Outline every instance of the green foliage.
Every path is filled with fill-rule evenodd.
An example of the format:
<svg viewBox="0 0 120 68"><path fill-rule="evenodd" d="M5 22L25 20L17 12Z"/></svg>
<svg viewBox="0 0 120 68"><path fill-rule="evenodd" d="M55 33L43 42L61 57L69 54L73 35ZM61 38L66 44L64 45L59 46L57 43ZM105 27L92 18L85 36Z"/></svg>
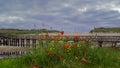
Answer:
<svg viewBox="0 0 120 68"><path fill-rule="evenodd" d="M69 68L119 68L120 66L120 54L119 50L118 50L114 48L107 48L93 47L91 44L91 40L89 40L85 39L77 42L73 42L63 41L63 39L62 37L56 38L58 39L54 38L54 40L51 40L47 37L45 40L39 40L39 44L31 50L26 54L21 56L21 57L5 59L1 59L0 62L0 68L32 68L33 66L37 66L37 68ZM43 42L44 41L44 44ZM60 42L61 41L63 42Z"/></svg>
<svg viewBox="0 0 120 68"><path fill-rule="evenodd" d="M90 31L91 33L95 32L96 33L102 32L103 33L120 33L120 27L116 28L118 27L114 28L106 28L102 27L100 28L96 28Z"/></svg>
<svg viewBox="0 0 120 68"><path fill-rule="evenodd" d="M46 33L50 32L48 33L55 32L60 32L56 30L49 30L45 29L35 30L28 30L16 29L0 29L0 33L7 34L35 34L42 33Z"/></svg>

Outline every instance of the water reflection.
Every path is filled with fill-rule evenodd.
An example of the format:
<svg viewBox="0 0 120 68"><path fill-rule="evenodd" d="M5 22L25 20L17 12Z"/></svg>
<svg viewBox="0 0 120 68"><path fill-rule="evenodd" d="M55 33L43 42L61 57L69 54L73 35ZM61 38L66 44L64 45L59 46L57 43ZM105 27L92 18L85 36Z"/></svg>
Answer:
<svg viewBox="0 0 120 68"><path fill-rule="evenodd" d="M14 58L24 54L26 54L27 51L15 51L11 52L0 52L0 59L9 58Z"/></svg>

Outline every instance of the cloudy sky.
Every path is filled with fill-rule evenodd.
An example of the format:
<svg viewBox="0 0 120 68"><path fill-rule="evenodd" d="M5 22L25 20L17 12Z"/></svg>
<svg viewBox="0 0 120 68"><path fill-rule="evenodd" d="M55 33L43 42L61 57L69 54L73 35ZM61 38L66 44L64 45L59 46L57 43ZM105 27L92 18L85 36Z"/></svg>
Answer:
<svg viewBox="0 0 120 68"><path fill-rule="evenodd" d="M36 29L40 29L44 28L51 29L63 30L67 32L76 32L74 31L81 32L85 32L89 31L95 27L120 27L120 0L0 0L0 28L10 28L27 29L31 29L35 28Z"/></svg>

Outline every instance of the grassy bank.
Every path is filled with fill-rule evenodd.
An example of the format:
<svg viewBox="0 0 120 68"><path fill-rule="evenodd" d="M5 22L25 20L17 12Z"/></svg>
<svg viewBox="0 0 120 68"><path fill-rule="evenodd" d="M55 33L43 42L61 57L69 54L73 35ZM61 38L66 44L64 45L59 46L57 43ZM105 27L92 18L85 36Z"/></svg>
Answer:
<svg viewBox="0 0 120 68"><path fill-rule="evenodd" d="M51 33L56 32L56 33L60 31L54 30L42 29L36 30L38 29L34 30L36 29L31 30L19 29L0 29L0 33L5 34L34 34L45 33L49 33L47 32Z"/></svg>
<svg viewBox="0 0 120 68"><path fill-rule="evenodd" d="M47 40L43 40L47 43L43 43L43 41L39 36L39 45L35 45L37 46L31 51L21 57L17 58L10 59L12 58L5 59L1 59L0 62L0 68L119 68L120 66L120 53L118 49L112 48L105 48L93 47L91 44L91 40L88 40L83 38L79 38L79 36L74 36L75 41L76 40L80 39L82 41L74 42L69 42L66 40L70 38L69 37L63 38L64 37L57 35L59 36L54 36L54 41L49 40L49 35L47 34L45 35L46 39ZM64 41L59 41L62 40Z"/></svg>
<svg viewBox="0 0 120 68"><path fill-rule="evenodd" d="M100 32L105 33L120 33L120 27L107 28L101 27L99 28L95 28L89 32L92 33L102 33Z"/></svg>

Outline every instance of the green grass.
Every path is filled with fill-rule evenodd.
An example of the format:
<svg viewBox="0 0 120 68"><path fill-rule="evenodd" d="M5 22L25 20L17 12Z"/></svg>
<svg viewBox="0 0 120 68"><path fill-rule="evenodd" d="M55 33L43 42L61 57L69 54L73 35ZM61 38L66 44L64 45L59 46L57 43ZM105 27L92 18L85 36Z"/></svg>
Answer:
<svg viewBox="0 0 120 68"><path fill-rule="evenodd" d="M70 43L66 42L60 43L58 41L52 42L48 41L50 40L45 40L47 41L47 43L43 45L41 42L43 41L38 42L40 43L40 44L30 52L29 52L21 57L20 58L16 58L10 59L12 58L5 59L1 59L0 62L0 68L32 68L35 64L37 67L44 68L119 68L120 66L120 50L113 48L101 48L97 47L93 48L90 47L91 45L87 43L85 43L83 44L84 41L80 41L75 43ZM84 57L87 60L85 61L80 60ZM70 45L67 47L66 43ZM66 48L64 47L65 45L66 47Z"/></svg>
<svg viewBox="0 0 120 68"><path fill-rule="evenodd" d="M39 39L39 44L31 50L26 54L24 55L20 55L22 56L17 58L13 58L1 59L0 62L0 68L32 68L33 66L37 66L37 68L69 68L119 68L120 66L120 53L118 49L114 48L104 48L96 47L92 48L93 46L91 44L92 41L91 40L83 39L81 41L75 42L68 42L67 39L69 38L66 38L66 39L61 36L56 36L52 39L54 39L54 41L48 38L48 36L45 40ZM58 41L63 40L63 42L61 43ZM76 39L78 39L77 35L75 38ZM46 41L46 43L43 43L43 41ZM46 35L45 36L46 38Z"/></svg>
<svg viewBox="0 0 120 68"><path fill-rule="evenodd" d="M106 28L103 27L99 28L95 28L89 32L94 33L100 33L98 32L107 33L120 33L120 27L116 27L115 29L115 27L111 28Z"/></svg>
<svg viewBox="0 0 120 68"><path fill-rule="evenodd" d="M49 33L47 32L51 33L54 32L58 32L60 31L54 30L43 29L37 30L38 29L34 30L30 30L20 29L0 29L0 33L5 34L34 34L45 33Z"/></svg>

